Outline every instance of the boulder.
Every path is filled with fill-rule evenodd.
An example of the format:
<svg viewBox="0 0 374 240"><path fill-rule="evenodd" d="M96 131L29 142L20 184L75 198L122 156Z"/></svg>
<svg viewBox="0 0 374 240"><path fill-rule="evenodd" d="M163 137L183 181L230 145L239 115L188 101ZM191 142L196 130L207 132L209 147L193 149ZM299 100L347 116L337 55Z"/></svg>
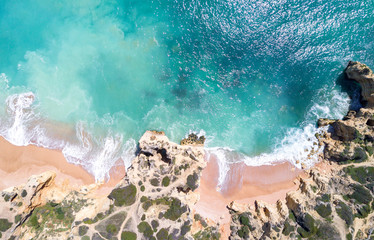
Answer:
<svg viewBox="0 0 374 240"><path fill-rule="evenodd" d="M342 121L336 121L331 124L333 131L331 135L331 136L334 140L345 141L350 141L354 140L357 136L357 132L356 128L347 125Z"/></svg>

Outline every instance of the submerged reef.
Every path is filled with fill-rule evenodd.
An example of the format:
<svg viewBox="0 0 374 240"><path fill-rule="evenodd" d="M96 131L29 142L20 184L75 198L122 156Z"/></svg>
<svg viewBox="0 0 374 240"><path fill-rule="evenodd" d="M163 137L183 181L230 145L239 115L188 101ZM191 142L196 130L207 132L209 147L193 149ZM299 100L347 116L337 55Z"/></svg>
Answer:
<svg viewBox="0 0 374 240"><path fill-rule="evenodd" d="M193 134L181 141L181 145L171 142L163 132L147 131L140 140L137 154L126 174L108 196L100 197L95 196L94 186L82 186L78 189L71 189L54 184L55 173L49 172L39 175L31 176L26 184L4 190L0 196L0 239L69 239L90 240L113 239L121 240L148 239L223 239L220 225L190 211L197 202L200 196L195 190L199 187L201 173L206 165L203 146L205 138ZM351 61L345 71L348 78L361 84L363 107L357 111L349 111L342 120L320 119L317 125L326 130L316 136L324 149L320 157L323 167L317 166L306 171L297 181L298 189L287 194L285 199L279 199L275 205L255 200L255 205L232 202L227 207L231 217L229 239L372 239L374 235L374 110L374 75L366 65Z"/></svg>

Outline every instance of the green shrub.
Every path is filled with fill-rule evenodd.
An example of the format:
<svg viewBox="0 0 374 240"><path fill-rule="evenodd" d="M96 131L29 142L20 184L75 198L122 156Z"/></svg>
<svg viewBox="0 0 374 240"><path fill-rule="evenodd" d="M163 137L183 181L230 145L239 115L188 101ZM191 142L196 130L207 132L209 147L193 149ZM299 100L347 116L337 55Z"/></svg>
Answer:
<svg viewBox="0 0 374 240"><path fill-rule="evenodd" d="M0 221L0 231L3 232L7 231L12 225L12 223L10 223L7 219L3 218L1 218Z"/></svg>
<svg viewBox="0 0 374 240"><path fill-rule="evenodd" d="M317 231L316 237L312 238L315 239L322 240L326 240L337 239L338 235L340 237L339 231L335 228L333 224L321 223L320 224Z"/></svg>
<svg viewBox="0 0 374 240"><path fill-rule="evenodd" d="M23 190L21 194L21 195L23 198L27 196L27 191L25 190Z"/></svg>
<svg viewBox="0 0 374 240"><path fill-rule="evenodd" d="M195 173L193 174L188 176L187 179L187 186L193 191L197 189L198 187L197 181L199 180L199 177L197 173Z"/></svg>
<svg viewBox="0 0 374 240"><path fill-rule="evenodd" d="M331 196L330 194L324 194L320 197L316 199L319 200L323 202L330 202Z"/></svg>
<svg viewBox="0 0 374 240"><path fill-rule="evenodd" d="M295 230L294 226L292 226L288 223L290 222L285 222L284 227L282 233L283 235L287 236L292 232Z"/></svg>
<svg viewBox="0 0 374 240"><path fill-rule="evenodd" d="M150 207L152 206L152 201L149 200L147 201L142 204L142 207L146 212L149 208Z"/></svg>
<svg viewBox="0 0 374 240"><path fill-rule="evenodd" d="M207 227L209 228L205 228L205 229L194 234L193 237L196 240L219 240L221 235L217 229L218 228L212 227Z"/></svg>
<svg viewBox="0 0 374 240"><path fill-rule="evenodd" d="M374 150L372 146L367 146L369 145L365 146L365 149L370 156L372 156L374 152Z"/></svg>
<svg viewBox="0 0 374 240"><path fill-rule="evenodd" d="M15 222L17 225L18 221L19 223L21 219L21 215L19 214L15 216Z"/></svg>
<svg viewBox="0 0 374 240"><path fill-rule="evenodd" d="M354 150L354 153L352 159L355 163L356 161L357 163L366 161L368 158L367 154L366 153L362 148L358 147L357 146Z"/></svg>
<svg viewBox="0 0 374 240"><path fill-rule="evenodd" d="M136 233L127 231L123 231L125 232L122 232L121 236L121 240L136 240L137 238L137 237Z"/></svg>
<svg viewBox="0 0 374 240"><path fill-rule="evenodd" d="M189 232L191 228L191 224L190 226L189 222L184 222L184 223L181 228L181 235L183 236L188 232Z"/></svg>
<svg viewBox="0 0 374 240"><path fill-rule="evenodd" d="M106 227L106 231L110 234L115 234L117 231L117 227L113 224L108 224Z"/></svg>
<svg viewBox="0 0 374 240"><path fill-rule="evenodd" d="M367 182L372 183L370 182L374 182L374 167L354 167L350 166L345 168L342 170L352 178L352 179L362 184L366 184Z"/></svg>
<svg viewBox="0 0 374 240"><path fill-rule="evenodd" d="M244 226L240 228L237 233L239 237L241 237L243 239L247 239L249 236L249 228L248 226Z"/></svg>
<svg viewBox="0 0 374 240"><path fill-rule="evenodd" d="M139 225L137 227L139 232L140 232L141 234L142 232L145 237L149 238L153 235L153 231L151 227L148 223L143 221L144 222L139 223Z"/></svg>
<svg viewBox="0 0 374 240"><path fill-rule="evenodd" d="M309 214L307 212L303 218L299 218L298 217L297 222L301 227L297 229L297 232L304 238L310 237L316 234L317 233L317 229L314 218Z"/></svg>
<svg viewBox="0 0 374 240"><path fill-rule="evenodd" d="M242 214L240 215L239 216L239 220L242 225L250 226L249 225L249 218L246 216Z"/></svg>
<svg viewBox="0 0 374 240"><path fill-rule="evenodd" d="M196 221L200 221L201 224L205 229L208 225L204 219L203 218L203 217L198 214L195 214L194 217L195 222Z"/></svg>
<svg viewBox="0 0 374 240"><path fill-rule="evenodd" d="M289 210L289 219L295 222L296 222L296 218L292 210Z"/></svg>
<svg viewBox="0 0 374 240"><path fill-rule="evenodd" d="M149 199L145 196L143 196L140 198L140 202L142 202L142 203L147 201Z"/></svg>
<svg viewBox="0 0 374 240"><path fill-rule="evenodd" d="M168 232L165 228L161 228L163 229L160 229L156 235L157 239L158 240L168 240L169 237Z"/></svg>
<svg viewBox="0 0 374 240"><path fill-rule="evenodd" d="M5 194L4 199L7 203L10 199L11 197L11 196L7 194Z"/></svg>
<svg viewBox="0 0 374 240"><path fill-rule="evenodd" d="M82 236L86 234L89 228L90 227L86 226L82 225L84 226L80 226L78 230L79 236Z"/></svg>
<svg viewBox="0 0 374 240"><path fill-rule="evenodd" d="M150 180L151 185L156 187L160 185L159 179L155 178L154 178Z"/></svg>
<svg viewBox="0 0 374 240"><path fill-rule="evenodd" d="M369 204L372 200L373 199L371 193L366 188L361 185L357 184L353 184L352 187L354 191L349 197L353 198L354 199L359 203L365 204Z"/></svg>
<svg viewBox="0 0 374 240"><path fill-rule="evenodd" d="M158 221L156 220L152 220L151 223L152 228L155 230L156 230L159 225Z"/></svg>
<svg viewBox="0 0 374 240"><path fill-rule="evenodd" d="M36 229L38 229L40 227L37 216L35 215L37 214L32 214L30 218L29 219L30 226Z"/></svg>
<svg viewBox="0 0 374 240"><path fill-rule="evenodd" d="M314 207L316 208L314 208L321 217L326 218L332 213L332 209L330 204L319 204Z"/></svg>
<svg viewBox="0 0 374 240"><path fill-rule="evenodd" d="M170 182L170 178L167 176L165 176L162 180L162 186L166 187L169 186Z"/></svg>
<svg viewBox="0 0 374 240"><path fill-rule="evenodd" d="M346 240L352 240L353 238L352 239L352 234L350 233L349 232L346 236Z"/></svg>
<svg viewBox="0 0 374 240"><path fill-rule="evenodd" d="M64 219L65 213L62 209L63 208L60 207L56 208L57 217L56 215L57 219L62 220Z"/></svg>
<svg viewBox="0 0 374 240"><path fill-rule="evenodd" d="M354 217L352 211L350 207L343 202L342 201L338 201L338 203L336 207L336 211L339 217L345 221L348 226L352 225Z"/></svg>
<svg viewBox="0 0 374 240"><path fill-rule="evenodd" d="M357 214L356 216L360 218L365 218L370 214L371 210L370 206L368 205L364 205L357 208Z"/></svg>
<svg viewBox="0 0 374 240"><path fill-rule="evenodd" d="M101 212L97 214L95 218L99 220L101 220L105 218L105 215Z"/></svg>
<svg viewBox="0 0 374 240"><path fill-rule="evenodd" d="M122 188L117 188L112 191L108 197L113 200L114 200L114 205L117 206L124 206L122 205L128 206L132 205L135 202L136 198L137 189L136 188L133 184L131 184L127 186Z"/></svg>
<svg viewBox="0 0 374 240"><path fill-rule="evenodd" d="M167 219L171 219L169 220L175 221L180 218L180 217L183 213L187 211L187 207L182 205L181 201L179 199L173 198L170 205L169 209L165 212L164 217Z"/></svg>

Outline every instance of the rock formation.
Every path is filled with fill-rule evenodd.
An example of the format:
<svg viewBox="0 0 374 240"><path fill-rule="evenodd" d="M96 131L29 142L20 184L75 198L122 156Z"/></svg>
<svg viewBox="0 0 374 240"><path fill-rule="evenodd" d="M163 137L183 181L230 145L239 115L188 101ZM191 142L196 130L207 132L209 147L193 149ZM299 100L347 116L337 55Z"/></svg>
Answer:
<svg viewBox="0 0 374 240"><path fill-rule="evenodd" d="M374 121L374 96L374 76L372 72L366 65L356 62L350 62L346 70L346 74L349 78L359 82L362 88L362 97L367 103L365 108L361 108L358 112L350 111L343 120L319 119L318 127L328 126L328 130L323 134L317 134L320 144L324 145L324 150L321 161L332 165L330 170L326 172L316 167L308 172L307 177L300 178L298 190L289 192L284 200L280 200L274 205L256 201L254 206L232 202L228 207L231 215L231 234L230 239L343 239L374 239L374 200L374 160L373 156L374 130L373 125Z"/></svg>
<svg viewBox="0 0 374 240"><path fill-rule="evenodd" d="M321 171L315 169L310 171L307 178L300 178L299 190L288 193L285 200L279 200L276 205L267 204L263 202L256 202L254 206L233 203L228 206L232 217L230 239L299 239L303 238L312 239L371 239L374 221L373 206L374 168L372 162L367 162L356 166L354 165L338 167L330 172L322 174Z"/></svg>
<svg viewBox="0 0 374 240"><path fill-rule="evenodd" d="M366 65L359 62L354 62L350 61L345 71L346 74L348 78L356 81L360 84L362 89L361 92L362 98L365 103L366 103L366 107L370 108L374 107L374 75L371 69Z"/></svg>
<svg viewBox="0 0 374 240"><path fill-rule="evenodd" d="M194 191L199 185L200 174L206 163L204 159L204 150L202 146L178 145L172 142L161 132L147 131L139 141L139 151L127 173L126 177L112 190L108 197L98 198L94 196L93 186L84 186L79 189L64 190L54 184L55 173L49 172L36 176L32 176L25 185L4 190L1 194L0 203L0 232L2 239L80 239L84 240L117 239L190 239L210 236L214 239L219 239L218 226L214 225L208 225L202 217L194 217L190 210L199 197ZM191 226L194 221L201 222L205 225L196 232L191 231Z"/></svg>

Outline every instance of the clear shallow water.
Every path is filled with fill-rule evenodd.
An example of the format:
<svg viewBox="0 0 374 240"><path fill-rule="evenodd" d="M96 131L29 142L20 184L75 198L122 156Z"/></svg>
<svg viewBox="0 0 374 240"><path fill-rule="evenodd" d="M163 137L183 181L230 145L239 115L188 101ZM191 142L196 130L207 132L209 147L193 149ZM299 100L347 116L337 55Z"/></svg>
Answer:
<svg viewBox="0 0 374 240"><path fill-rule="evenodd" d="M314 149L315 121L320 117L340 118L346 113L349 103L348 95L335 83L348 61L354 59L374 67L374 1L306 1L302 0L258 1L233 0L229 1L170 1L90 0L78 1L68 0L53 2L45 0L19 1L4 0L0 7L0 85L0 101L6 106L0 110L0 134L16 145L34 144L46 147L61 149L69 161L81 164L99 179L105 178L116 160L121 159L128 165L133 155L136 142L147 129L164 130L171 140L178 141L192 130L207 135L207 151L220 159L221 183L230 162L243 161L250 165L260 165L286 160L296 164L297 159L310 165L316 161L315 157L308 158L305 149Z"/></svg>

